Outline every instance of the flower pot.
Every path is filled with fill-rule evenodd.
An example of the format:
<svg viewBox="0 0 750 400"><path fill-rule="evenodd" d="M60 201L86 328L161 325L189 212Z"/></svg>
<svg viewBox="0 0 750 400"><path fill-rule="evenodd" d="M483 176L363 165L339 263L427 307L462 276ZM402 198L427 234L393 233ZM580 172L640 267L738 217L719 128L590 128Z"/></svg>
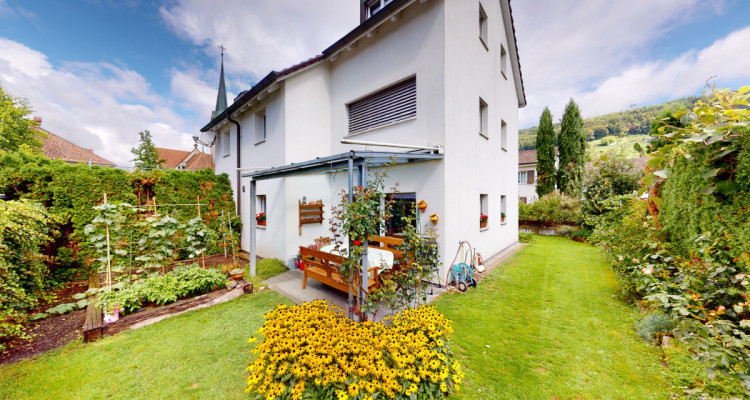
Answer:
<svg viewBox="0 0 750 400"><path fill-rule="evenodd" d="M257 222L257 226L266 226L266 220L263 220L259 221L255 221Z"/></svg>
<svg viewBox="0 0 750 400"><path fill-rule="evenodd" d="M242 273L231 275L231 277L232 279L237 280L243 279L244 275L244 272Z"/></svg>
<svg viewBox="0 0 750 400"><path fill-rule="evenodd" d="M430 219L430 220L433 224L437 224L439 219L438 215L434 213L435 214L431 214Z"/></svg>
<svg viewBox="0 0 750 400"><path fill-rule="evenodd" d="M486 220L484 221L480 221L480 228L486 228L488 224L488 221Z"/></svg>
<svg viewBox="0 0 750 400"><path fill-rule="evenodd" d="M417 203L418 209L422 212L424 212L426 210L427 206L427 202L423 200L421 200Z"/></svg>

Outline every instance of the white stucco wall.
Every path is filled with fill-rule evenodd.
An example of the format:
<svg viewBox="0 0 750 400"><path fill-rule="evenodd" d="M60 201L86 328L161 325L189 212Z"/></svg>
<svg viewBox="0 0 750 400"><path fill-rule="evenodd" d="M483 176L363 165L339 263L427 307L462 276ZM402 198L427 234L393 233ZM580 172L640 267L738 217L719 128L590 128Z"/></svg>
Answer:
<svg viewBox="0 0 750 400"><path fill-rule="evenodd" d="M274 167L365 148L341 143L341 139L348 136L348 117L347 104L410 76L417 78L417 115L414 119L352 136L356 140L422 145L444 145L445 160L418 163L389 168L388 188L397 182L401 193L416 193L417 199L428 201L427 211L419 216L424 227L438 229L443 263L440 280L444 279L460 240L468 240L487 258L517 242L518 165L517 130L518 101L510 64L505 77L500 73L500 46L509 49L497 0L482 2L489 24L488 50L480 43L478 22L479 2L472 0L434 0L415 3L404 11L398 20L383 23L373 37L361 37L356 46L342 52L334 61L325 60L285 77L275 92L239 116L243 131L242 167ZM285 260L297 253L297 246L312 244L315 237L330 236L328 221L331 206L338 201L338 194L347 184L346 171L335 174L316 174L259 182L256 191L267 196L267 227L257 229L257 255ZM323 199L326 219L323 224L304 225L300 236L298 224L298 202L305 195L309 201ZM255 112L266 108L268 139L263 143L255 144ZM227 172L234 180L234 146L230 157L223 158L218 143L217 172ZM479 97L488 104L488 139L479 135ZM479 231L480 194L488 194L489 229ZM243 248L248 250L247 234L251 216L243 212ZM507 146L501 150L500 120L507 124ZM506 223L501 223L501 196L505 196ZM243 196L242 210L249 210L249 188ZM428 221L431 213L437 213L440 219L437 226ZM398 149L369 147L370 150L405 151ZM222 127L236 134L232 123Z"/></svg>

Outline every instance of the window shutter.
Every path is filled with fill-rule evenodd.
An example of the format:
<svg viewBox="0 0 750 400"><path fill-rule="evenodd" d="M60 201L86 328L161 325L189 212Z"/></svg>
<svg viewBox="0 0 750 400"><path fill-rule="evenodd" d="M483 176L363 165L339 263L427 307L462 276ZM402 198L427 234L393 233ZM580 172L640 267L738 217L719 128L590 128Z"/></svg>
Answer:
<svg viewBox="0 0 750 400"><path fill-rule="evenodd" d="M533 170L529 170L531 171L527 171L527 183L529 184L533 184L535 181L535 171Z"/></svg>
<svg viewBox="0 0 750 400"><path fill-rule="evenodd" d="M411 118L416 117L416 76L396 84L349 104L349 134L353 134Z"/></svg>

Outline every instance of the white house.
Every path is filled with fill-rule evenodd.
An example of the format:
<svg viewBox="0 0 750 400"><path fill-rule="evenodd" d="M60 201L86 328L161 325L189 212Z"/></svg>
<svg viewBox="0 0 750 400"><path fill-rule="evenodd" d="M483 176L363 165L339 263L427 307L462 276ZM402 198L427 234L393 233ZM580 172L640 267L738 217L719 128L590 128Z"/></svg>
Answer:
<svg viewBox="0 0 750 400"><path fill-rule="evenodd" d="M361 0L361 24L317 56L283 70L271 72L250 89L240 94L227 108L219 98L213 120L201 130L216 135L215 159L216 171L230 174L242 221L242 248L258 255L286 260L296 254L299 246L312 244L314 238L329 236L330 207L339 201L340 191L348 189L349 162L356 168L368 162L382 162L394 155L399 164L390 168L388 187L398 181L399 200L408 205L423 199L429 204L425 213L420 215L422 225L438 230L443 265L440 274L442 283L461 239L467 240L487 258L515 244L518 239L518 142L517 137L518 109L526 104L509 0ZM324 202L324 219L319 223L299 225L301 200ZM266 226L256 226L255 213L266 212ZM480 228L479 213L490 215L487 228ZM433 213L440 217L434 226L428 218ZM391 144L397 147L378 146L371 143ZM353 140L371 145L352 144Z"/></svg>
<svg viewBox="0 0 750 400"><path fill-rule="evenodd" d="M518 191L519 201L526 203L533 203L538 197L536 190L536 177L538 176L536 168L537 164L537 149L518 151Z"/></svg>

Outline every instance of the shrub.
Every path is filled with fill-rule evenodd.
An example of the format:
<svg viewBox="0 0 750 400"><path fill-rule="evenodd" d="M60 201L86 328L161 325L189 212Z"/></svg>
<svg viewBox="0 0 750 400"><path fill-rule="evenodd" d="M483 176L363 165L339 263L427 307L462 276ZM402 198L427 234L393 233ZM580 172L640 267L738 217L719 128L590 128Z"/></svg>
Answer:
<svg viewBox="0 0 750 400"><path fill-rule="evenodd" d="M459 389L463 375L459 364L454 360L449 344L452 329L448 321L433 307L426 306L411 310L406 310L383 323L364 322L359 323L349 320L340 308L328 305L324 300L291 307L281 305L266 315L264 325L257 331L266 338L252 351L259 356L247 369L250 373L247 390L257 398L310 399L373 399L377 398L412 399L434 399L441 398Z"/></svg>
<svg viewBox="0 0 750 400"><path fill-rule="evenodd" d="M20 323L25 317L23 313L33 307L42 295L42 290L46 287L44 279L48 273L40 247L51 240L49 225L55 220L40 204L21 201L0 201L0 338L11 336L24 336ZM4 345L0 344L0 350Z"/></svg>
<svg viewBox="0 0 750 400"><path fill-rule="evenodd" d="M650 342L654 342L658 344L663 336L670 335L674 327L674 323L669 316L661 312L652 312L643 317L643 318L635 323L637 333L645 340Z"/></svg>
<svg viewBox="0 0 750 400"><path fill-rule="evenodd" d="M519 217L522 223L537 223L545 225L553 225L567 223L573 224L579 219L580 209L580 200L574 198L562 193L555 191L553 193L543 196L531 205L519 203Z"/></svg>
<svg viewBox="0 0 750 400"><path fill-rule="evenodd" d="M533 234L531 233L519 233L519 242L524 243L529 243L533 241Z"/></svg>

